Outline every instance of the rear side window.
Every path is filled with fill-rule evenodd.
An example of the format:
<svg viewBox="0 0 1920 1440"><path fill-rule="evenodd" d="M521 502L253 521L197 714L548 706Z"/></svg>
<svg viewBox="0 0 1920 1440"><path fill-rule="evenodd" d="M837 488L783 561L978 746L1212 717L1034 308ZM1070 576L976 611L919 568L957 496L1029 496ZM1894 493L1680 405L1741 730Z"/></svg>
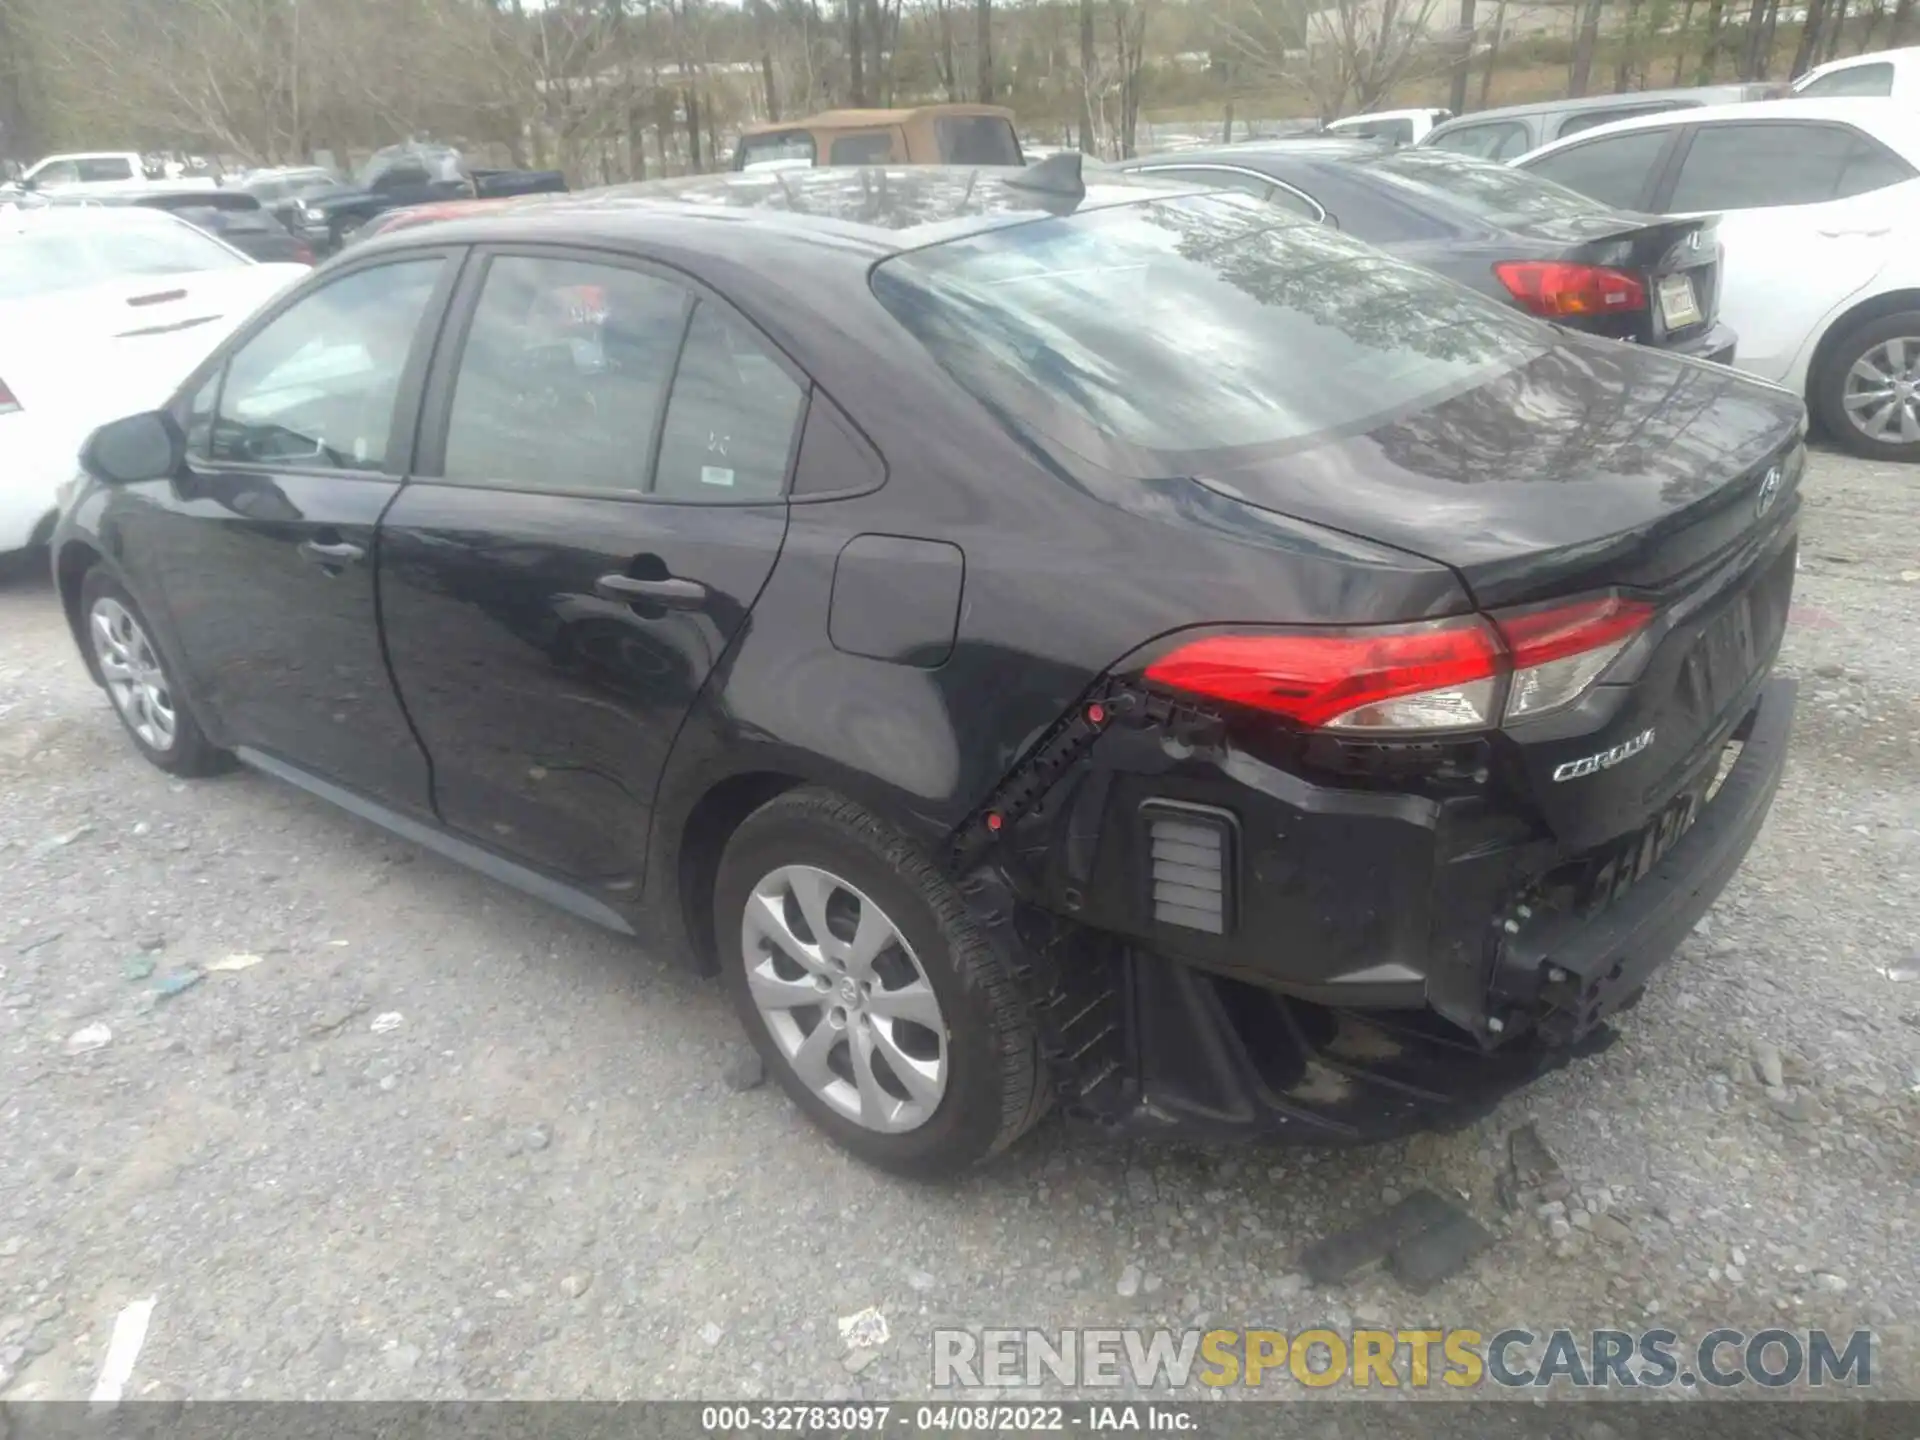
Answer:
<svg viewBox="0 0 1920 1440"><path fill-rule="evenodd" d="M755 165L773 162L803 162L811 166L815 161L816 153L813 137L805 131L787 131L747 138L742 141L737 149L735 168L744 170Z"/></svg>
<svg viewBox="0 0 1920 1440"><path fill-rule="evenodd" d="M947 163L965 165L997 165L1016 166L1022 164L1022 154L1012 125L1000 116L940 116L934 123L941 159Z"/></svg>
<svg viewBox="0 0 1920 1440"><path fill-rule="evenodd" d="M1503 160L1515 157L1529 149L1529 133L1524 125L1516 122L1498 122L1451 129L1431 141L1432 147L1456 153L1492 160Z"/></svg>
<svg viewBox="0 0 1920 1440"><path fill-rule="evenodd" d="M1649 179L1668 142L1671 130L1659 127L1589 140L1553 153L1525 166L1528 171L1612 206L1627 209L1643 209Z"/></svg>
<svg viewBox="0 0 1920 1440"><path fill-rule="evenodd" d="M598 491L635 495L645 491L648 455L663 407L686 320L688 298L678 285L635 271L583 262L508 256L492 260L460 359L447 433L443 475L454 482L523 490Z"/></svg>
<svg viewBox="0 0 1920 1440"><path fill-rule="evenodd" d="M1117 467L1116 444L1137 473L1192 473L1170 467L1215 460L1219 451L1286 443L1372 421L1528 362L1544 348L1550 333L1536 321L1325 226L1276 222L1272 210L1243 196L1206 195L1132 204L986 232L896 256L874 270L874 293L961 385L1021 427Z"/></svg>
<svg viewBox="0 0 1920 1440"><path fill-rule="evenodd" d="M1710 124L1697 131L1682 163L1668 210L1680 212L1778 207L1820 203L1881 187L1912 176L1912 170L1884 148L1848 126L1787 123L1763 124Z"/></svg>
<svg viewBox="0 0 1920 1440"><path fill-rule="evenodd" d="M1793 92L1798 97L1888 97L1893 93L1894 67L1889 61L1852 66L1818 77Z"/></svg>
<svg viewBox="0 0 1920 1440"><path fill-rule="evenodd" d="M1662 113L1679 107L1665 103L1659 104L1614 107L1572 114L1563 119L1554 138L1564 138L1599 126L1634 117Z"/></svg>
<svg viewBox="0 0 1920 1440"><path fill-rule="evenodd" d="M804 392L754 337L712 305L702 302L696 306L675 378L655 474L654 493L664 498L710 502L772 500L783 492L795 434L805 399Z"/></svg>
<svg viewBox="0 0 1920 1440"><path fill-rule="evenodd" d="M856 165L886 163L892 154L892 136L890 132L882 131L842 136L834 140L830 148L829 163L833 165Z"/></svg>
<svg viewBox="0 0 1920 1440"><path fill-rule="evenodd" d="M213 461L270 465L282 469L383 471L401 378L443 262L436 258L399 262L348 274L301 298L249 341L230 360L210 446Z"/></svg>

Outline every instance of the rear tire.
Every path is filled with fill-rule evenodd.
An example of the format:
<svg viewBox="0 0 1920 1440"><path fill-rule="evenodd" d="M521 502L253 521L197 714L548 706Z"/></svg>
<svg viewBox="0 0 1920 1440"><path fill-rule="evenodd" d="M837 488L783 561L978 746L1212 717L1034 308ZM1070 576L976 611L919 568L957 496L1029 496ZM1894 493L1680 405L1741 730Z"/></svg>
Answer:
<svg viewBox="0 0 1920 1440"><path fill-rule="evenodd" d="M98 565L86 574L81 587L81 609L88 648L119 719L143 757L162 770L181 777L200 777L218 773L232 766L232 755L211 745L152 637L152 627L128 591Z"/></svg>
<svg viewBox="0 0 1920 1440"><path fill-rule="evenodd" d="M1809 386L1809 402L1831 439L1853 453L1871 459L1920 463L1920 309L1880 317L1852 327L1833 340Z"/></svg>
<svg viewBox="0 0 1920 1440"><path fill-rule="evenodd" d="M1048 1093L1031 1015L1006 959L972 919L955 887L909 840L863 808L823 789L804 788L780 795L747 818L730 839L719 866L715 890L715 929L724 982L752 1041L791 1099L838 1144L872 1165L907 1176L934 1177L958 1171L1008 1147L1044 1114ZM829 938L815 938L822 921Z"/></svg>

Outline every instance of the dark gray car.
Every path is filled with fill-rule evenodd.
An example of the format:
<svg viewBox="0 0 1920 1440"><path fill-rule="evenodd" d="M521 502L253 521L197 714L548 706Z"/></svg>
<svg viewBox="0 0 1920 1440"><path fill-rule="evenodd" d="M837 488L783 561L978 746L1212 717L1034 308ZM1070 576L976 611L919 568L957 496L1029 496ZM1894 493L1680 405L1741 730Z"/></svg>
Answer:
<svg viewBox="0 0 1920 1440"><path fill-rule="evenodd" d="M1745 83L1620 93L1494 108L1475 112L1437 125L1420 144L1491 160L1510 160L1557 139L1615 121L1684 108L1745 102L1775 97L1784 91L1784 85L1768 83Z"/></svg>
<svg viewBox="0 0 1920 1440"><path fill-rule="evenodd" d="M1447 151L1322 138L1259 142L1126 161L1119 169L1249 193L1341 230L1502 301L1576 329L1727 363L1733 359L1735 336L1717 317L1720 251L1714 218L1670 219L1617 209L1530 173Z"/></svg>

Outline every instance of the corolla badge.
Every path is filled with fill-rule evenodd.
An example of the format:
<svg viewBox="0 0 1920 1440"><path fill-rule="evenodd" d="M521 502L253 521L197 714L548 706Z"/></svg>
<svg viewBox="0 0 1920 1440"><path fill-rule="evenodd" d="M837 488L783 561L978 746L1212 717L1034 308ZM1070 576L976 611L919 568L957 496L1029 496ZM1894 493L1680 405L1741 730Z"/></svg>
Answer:
<svg viewBox="0 0 1920 1440"><path fill-rule="evenodd" d="M1761 483L1757 494L1755 512L1757 516L1764 516L1777 499L1782 484L1782 472L1780 466L1776 465L1769 468Z"/></svg>
<svg viewBox="0 0 1920 1440"><path fill-rule="evenodd" d="M1608 750L1560 765L1552 773L1552 781L1562 782L1591 775L1619 764L1642 752L1653 742L1655 732L1652 727Z"/></svg>

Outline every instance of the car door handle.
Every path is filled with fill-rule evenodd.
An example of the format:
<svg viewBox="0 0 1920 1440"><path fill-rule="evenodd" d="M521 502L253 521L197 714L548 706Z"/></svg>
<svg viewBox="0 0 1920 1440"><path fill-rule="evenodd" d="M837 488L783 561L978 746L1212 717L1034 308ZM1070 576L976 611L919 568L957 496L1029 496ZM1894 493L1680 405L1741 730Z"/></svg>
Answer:
<svg viewBox="0 0 1920 1440"><path fill-rule="evenodd" d="M1818 232L1823 238L1875 238L1884 236L1890 233L1891 226L1884 226L1877 228L1823 229Z"/></svg>
<svg viewBox="0 0 1920 1440"><path fill-rule="evenodd" d="M700 609L707 603L708 588L699 582L680 578L642 579L618 573L601 576L594 587L602 597L630 604L650 604L672 609Z"/></svg>
<svg viewBox="0 0 1920 1440"><path fill-rule="evenodd" d="M337 566L355 563L363 559L366 553L364 548L350 542L326 542L308 539L297 547L303 557L324 567Z"/></svg>

